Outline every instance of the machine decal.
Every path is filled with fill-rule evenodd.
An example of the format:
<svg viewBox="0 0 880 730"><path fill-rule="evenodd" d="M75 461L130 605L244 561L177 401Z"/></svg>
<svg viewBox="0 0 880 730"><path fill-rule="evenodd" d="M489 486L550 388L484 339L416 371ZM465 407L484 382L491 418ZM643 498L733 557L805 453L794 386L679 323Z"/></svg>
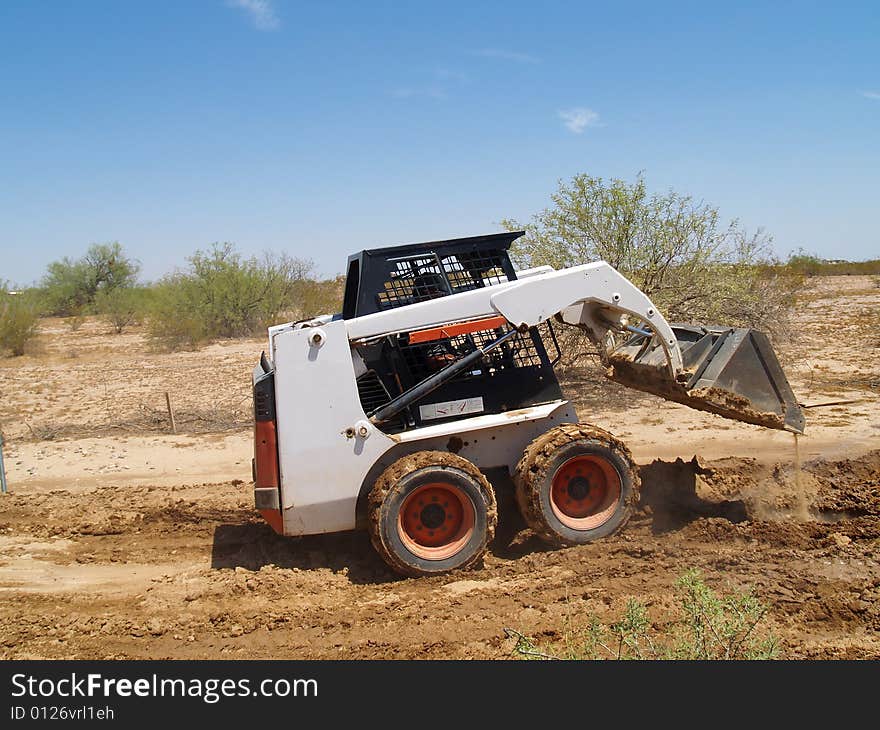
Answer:
<svg viewBox="0 0 880 730"><path fill-rule="evenodd" d="M484 411L483 397L470 398L424 405L419 407L421 420L431 420L476 413L480 413Z"/></svg>

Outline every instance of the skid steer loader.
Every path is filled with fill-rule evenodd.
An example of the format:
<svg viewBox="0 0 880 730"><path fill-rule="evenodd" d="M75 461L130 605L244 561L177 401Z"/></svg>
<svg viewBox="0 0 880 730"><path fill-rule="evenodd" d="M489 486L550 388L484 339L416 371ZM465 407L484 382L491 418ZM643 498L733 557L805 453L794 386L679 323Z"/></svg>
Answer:
<svg viewBox="0 0 880 730"><path fill-rule="evenodd" d="M360 251L348 259L342 313L269 328L269 345L253 372L255 424L255 506L277 533L294 536L366 528L377 551L394 570L409 576L431 575L478 563L493 535L497 520L496 498L487 473L512 476L516 501L528 525L542 538L558 546L581 544L615 533L625 525L638 499L639 473L626 446L606 430L581 422L562 392L553 368L560 355L556 330L561 324L581 328L601 352L611 380L726 417L771 428L803 433L804 417L767 338L756 330L669 324L646 296L607 263L600 261L557 271L547 267L516 271L508 257L509 246L521 231Z"/></svg>

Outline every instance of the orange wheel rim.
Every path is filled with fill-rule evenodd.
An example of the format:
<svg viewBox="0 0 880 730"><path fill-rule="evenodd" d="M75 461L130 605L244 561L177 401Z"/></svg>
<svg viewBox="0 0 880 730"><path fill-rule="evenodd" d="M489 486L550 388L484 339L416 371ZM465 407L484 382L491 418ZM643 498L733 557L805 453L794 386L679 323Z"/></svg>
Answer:
<svg viewBox="0 0 880 730"><path fill-rule="evenodd" d="M571 458L562 464L553 475L550 493L550 503L553 513L562 524L574 530L589 530L597 528L609 520L616 510L621 498L621 478L614 466L605 458L592 455L584 455Z"/></svg>
<svg viewBox="0 0 880 730"><path fill-rule="evenodd" d="M441 560L451 557L464 547L473 534L475 527L475 510L470 498L458 488L450 484L438 482L420 486L406 498L398 514L398 534L405 547L419 558L430 560Z"/></svg>

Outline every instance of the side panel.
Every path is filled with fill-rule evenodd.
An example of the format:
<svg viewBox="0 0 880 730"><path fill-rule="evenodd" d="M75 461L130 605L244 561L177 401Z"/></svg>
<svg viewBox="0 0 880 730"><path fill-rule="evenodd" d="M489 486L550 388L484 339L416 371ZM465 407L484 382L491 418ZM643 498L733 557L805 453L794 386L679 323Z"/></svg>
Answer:
<svg viewBox="0 0 880 730"><path fill-rule="evenodd" d="M525 445L540 433L558 423L576 420L573 408L565 400L502 414L468 418L411 431L391 438L368 423L360 404L344 320L340 320L312 328L280 330L273 336L278 450L281 480L281 505L284 535L299 535L355 529L359 494L387 464L405 453L426 449L452 450L484 468L515 465ZM369 430L366 439L357 433L362 426ZM315 344L315 335L320 335L320 344Z"/></svg>
<svg viewBox="0 0 880 730"><path fill-rule="evenodd" d="M526 447L533 439L553 427L566 423L577 423L577 417L573 407L567 400L514 412L472 419L406 433L408 438L382 459L395 459L409 452L427 450L453 451L485 470L506 467L512 472ZM478 427L481 421L494 422L494 426ZM444 426L461 426L463 429L444 428Z"/></svg>
<svg viewBox="0 0 880 730"><path fill-rule="evenodd" d="M410 428L419 428L431 425L443 415L423 416L432 404L479 400L481 407L477 412L483 414L497 414L561 400L562 393L539 333L533 330L527 333L517 333L513 339L423 397L407 410L394 426L385 429L392 432L403 431L403 418L410 422ZM391 337L372 346L359 349L369 370L374 371L382 383L390 398L414 387L439 370L453 358L458 359L491 342L507 331L507 325L502 329L479 332L422 344L402 344ZM444 417L460 419L463 413L451 411ZM370 401L365 401L367 412L371 412Z"/></svg>
<svg viewBox="0 0 880 730"><path fill-rule="evenodd" d="M400 442L379 459L364 481L358 506L358 525L366 527L366 498L375 480L385 468L401 457L417 451L428 450L451 451L469 460L485 471L504 467L511 475L528 444L547 430L565 423L576 423L578 419L574 408L567 400L498 415L481 416L419 429L399 434Z"/></svg>
<svg viewBox="0 0 880 730"><path fill-rule="evenodd" d="M338 319L315 328L288 329L277 332L273 338L279 461L281 477L281 504L285 534L294 535L341 531L354 528L357 497L365 476L377 459L395 442L365 422L369 435L365 438L356 434L356 423L366 420L359 401L345 323Z"/></svg>

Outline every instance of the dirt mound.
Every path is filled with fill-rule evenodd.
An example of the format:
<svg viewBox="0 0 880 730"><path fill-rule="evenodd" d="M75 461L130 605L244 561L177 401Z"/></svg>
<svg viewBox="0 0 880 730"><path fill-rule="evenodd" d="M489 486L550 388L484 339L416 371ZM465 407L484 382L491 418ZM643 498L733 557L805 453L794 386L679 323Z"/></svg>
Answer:
<svg viewBox="0 0 880 730"><path fill-rule="evenodd" d="M880 516L880 451L872 451L860 459L836 461L816 460L805 465L798 474L795 464L763 465L753 459L722 459L706 465L695 458L688 462L679 459L674 462L655 461L640 470L643 482L642 506L657 514L656 527L662 530L698 517L722 517L734 523L750 520L766 521L841 522L864 516Z"/></svg>
<svg viewBox="0 0 880 730"><path fill-rule="evenodd" d="M809 465L809 471L820 483L822 487L818 496L816 506L823 514L832 514L875 515L880 513L880 450L876 450L859 459L848 459L834 462L818 461Z"/></svg>

